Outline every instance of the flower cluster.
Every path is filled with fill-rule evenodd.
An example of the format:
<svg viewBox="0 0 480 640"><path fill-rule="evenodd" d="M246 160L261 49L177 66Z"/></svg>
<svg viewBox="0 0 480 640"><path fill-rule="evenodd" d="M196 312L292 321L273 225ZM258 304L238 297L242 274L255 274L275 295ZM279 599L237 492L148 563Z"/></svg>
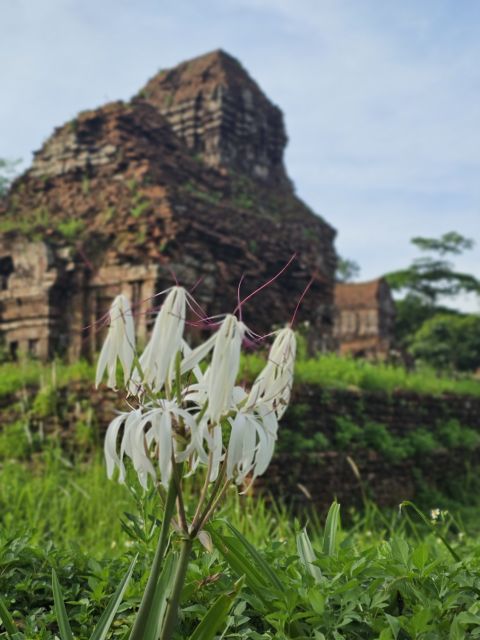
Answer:
<svg viewBox="0 0 480 640"><path fill-rule="evenodd" d="M207 481L215 482L220 474L240 484L265 472L272 458L279 422L290 400L296 349L295 335L291 328L284 328L276 333L266 365L249 390L237 385L242 343L250 334L248 329L235 315L226 315L213 335L193 350L183 338L187 308L191 303L188 292L177 285L166 292L165 300L157 316L149 342L141 355L137 356L132 313L127 297L118 295L111 306L109 331L98 361L96 381L97 387L108 369L108 386L115 389L117 362L121 364L125 388L137 407L116 417L108 427L105 442L105 454L109 478L118 467L120 482L125 481L124 457L130 458L141 484L146 487L149 477L167 487L175 464L184 462L193 472L199 464L207 466Z"/></svg>

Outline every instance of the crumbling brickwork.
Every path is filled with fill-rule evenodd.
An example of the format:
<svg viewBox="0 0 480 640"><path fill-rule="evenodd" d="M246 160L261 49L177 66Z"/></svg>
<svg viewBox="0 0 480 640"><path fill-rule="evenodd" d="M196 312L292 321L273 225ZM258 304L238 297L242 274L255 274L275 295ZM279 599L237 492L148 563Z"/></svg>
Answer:
<svg viewBox="0 0 480 640"><path fill-rule="evenodd" d="M360 283L337 283L335 287L335 312L334 335L338 342L339 353L365 357L376 357L383 358L387 357L393 345L394 339L395 305L386 279L381 278L372 281Z"/></svg>
<svg viewBox="0 0 480 640"><path fill-rule="evenodd" d="M286 141L281 112L272 105L237 61L222 52L215 52L157 76L131 103L116 102L78 115L74 120L58 128L36 154L32 165L12 186L0 210L0 275L3 289L0 293L0 332L11 351L34 351L42 357L58 352L74 357L93 354L102 340L93 324L103 316L115 295L122 291L134 299L139 336L145 337L159 301L151 295L178 281L189 288L199 282L194 294L209 316L234 309L238 283L244 275L242 294L248 293L273 276L296 252L297 258L285 274L243 309L245 318L259 334L287 321L311 276L314 282L300 309L299 321L309 320L317 347L331 342L333 321L333 287L336 258L333 242L336 231L297 198L283 168L283 151ZM174 108L201 94L208 103L208 119L203 110L194 117L198 120L193 137L189 133L192 124L178 125ZM167 113L159 107L169 86L176 88ZM206 120L222 123L213 132Z"/></svg>
<svg viewBox="0 0 480 640"><path fill-rule="evenodd" d="M235 169L256 179L272 183L288 181L283 163L283 155L287 140L282 113L279 108L273 105L236 59L220 50L181 64L172 69L163 70L153 77L140 92L138 97L149 102L168 120L176 134L183 139L190 149L201 157L207 165L228 171Z"/></svg>

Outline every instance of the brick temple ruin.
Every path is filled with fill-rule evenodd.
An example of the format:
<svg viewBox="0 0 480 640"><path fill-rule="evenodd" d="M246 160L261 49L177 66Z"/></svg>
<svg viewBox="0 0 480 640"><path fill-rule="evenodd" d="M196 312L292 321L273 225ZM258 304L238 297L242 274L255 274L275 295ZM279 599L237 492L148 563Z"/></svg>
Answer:
<svg viewBox="0 0 480 640"><path fill-rule="evenodd" d="M384 359L388 357L393 346L393 342L395 315L395 306L389 285L385 279L381 278L361 283L337 283L335 287L335 309L334 336L338 344L340 354L358 357L370 357Z"/></svg>
<svg viewBox="0 0 480 640"><path fill-rule="evenodd" d="M45 359L56 353L72 358L93 355L103 338L91 325L104 315L113 299L120 291L130 296L137 309L138 338L145 339L159 301L151 296L174 283L172 273L188 288L200 281L194 295L209 315L232 310L236 304L238 283L243 275L243 294L248 293L273 276L295 252L298 257L285 274L244 307L245 320L259 333L288 320L305 285L313 277L313 285L300 310L299 321L308 319L317 347L331 344L334 314L335 230L297 198L282 161L287 138L281 111L273 105L236 59L220 50L157 73L131 101L112 103L80 114L75 119L56 129L35 156L31 167L15 181L0 208L0 334L12 358L24 352Z"/></svg>

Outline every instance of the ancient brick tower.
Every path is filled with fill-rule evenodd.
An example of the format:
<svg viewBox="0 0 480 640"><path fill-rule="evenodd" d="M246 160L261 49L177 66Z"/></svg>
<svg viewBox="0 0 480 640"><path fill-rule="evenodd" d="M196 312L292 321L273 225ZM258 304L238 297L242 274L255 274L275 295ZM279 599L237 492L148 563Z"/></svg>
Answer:
<svg viewBox="0 0 480 640"><path fill-rule="evenodd" d="M315 281L302 306L299 320L309 320L317 345L330 340L333 316L334 230L296 197L282 162L286 138L282 115L235 59L220 50L159 73L128 103L118 102L79 114L77 118L57 129L36 154L31 168L16 180L0 209L0 334L12 356L24 351L43 358L62 352L73 358L94 353L102 337L89 327L106 312L113 297L122 291L132 298L137 310L137 331L145 339L159 300L151 296L173 283L172 271L187 288L200 280L194 295L210 315L234 309L238 283L243 274L243 294L250 292L277 272L295 251L298 257L285 274L244 308L245 318L259 332L286 321L310 276Z"/></svg>

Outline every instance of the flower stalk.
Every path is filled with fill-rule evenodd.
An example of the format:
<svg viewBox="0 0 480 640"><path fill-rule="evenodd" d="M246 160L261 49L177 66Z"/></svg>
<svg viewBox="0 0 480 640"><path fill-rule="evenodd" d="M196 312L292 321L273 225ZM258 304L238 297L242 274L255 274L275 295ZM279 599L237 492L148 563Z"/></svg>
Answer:
<svg viewBox="0 0 480 640"><path fill-rule="evenodd" d="M171 524L175 510L175 503L177 495L177 488L173 477L169 485L164 508L164 515L156 550L149 577L146 586L129 640L143 640L146 626L151 609L156 587L163 567L163 563L167 548Z"/></svg>

